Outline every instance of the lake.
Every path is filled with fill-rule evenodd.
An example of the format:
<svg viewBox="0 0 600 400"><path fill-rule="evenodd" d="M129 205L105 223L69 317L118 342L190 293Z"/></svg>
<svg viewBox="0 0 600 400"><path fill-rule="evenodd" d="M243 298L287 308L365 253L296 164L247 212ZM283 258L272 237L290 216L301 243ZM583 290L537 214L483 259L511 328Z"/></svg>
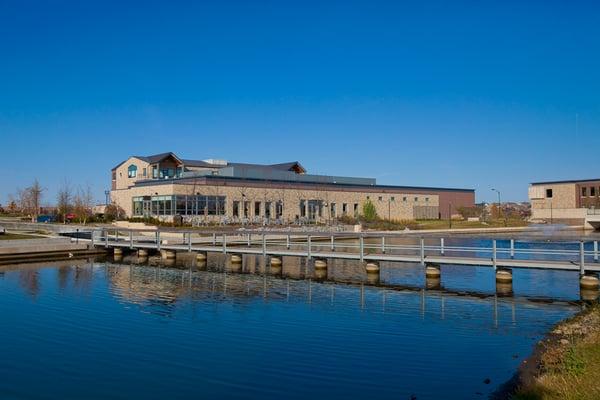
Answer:
<svg viewBox="0 0 600 400"><path fill-rule="evenodd" d="M248 399L363 398L428 399L483 399L508 380L552 325L580 310L577 275L573 272L514 270L514 295L505 297L495 295L494 271L488 268L442 266L442 290L426 290L422 267L411 264L382 264L380 280L371 285L357 262L332 261L324 278L302 260L284 257L283 269L270 271L259 257L245 256L243 266L231 265L224 256L210 254L207 267L138 265L136 259L63 261L26 265L0 266L0 399L177 399L200 398Z"/></svg>

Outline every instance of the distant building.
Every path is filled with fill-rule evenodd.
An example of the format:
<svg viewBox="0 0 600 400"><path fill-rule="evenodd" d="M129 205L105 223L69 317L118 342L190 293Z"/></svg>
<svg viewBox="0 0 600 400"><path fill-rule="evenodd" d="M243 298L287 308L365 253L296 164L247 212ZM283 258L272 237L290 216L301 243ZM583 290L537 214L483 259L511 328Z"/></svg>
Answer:
<svg viewBox="0 0 600 400"><path fill-rule="evenodd" d="M537 220L556 223L563 223L575 225L588 225L588 227L598 227L596 220L600 215L600 179L583 180L555 181L531 183L529 189L529 198L531 203L532 213L532 220Z"/></svg>
<svg viewBox="0 0 600 400"><path fill-rule="evenodd" d="M156 217L168 221L179 215L185 221L201 220L207 222L234 222L247 220L252 222L277 221L284 223L298 221L327 222L343 216L354 216L360 214L365 201L372 201L380 218L401 220L446 218L459 207L474 206L474 189L463 189L376 185L376 179L318 175L310 175L298 161L270 165L238 163L215 159L201 160L182 159L172 152L149 156L133 156L115 166L112 170L111 200L122 208L129 217Z"/></svg>

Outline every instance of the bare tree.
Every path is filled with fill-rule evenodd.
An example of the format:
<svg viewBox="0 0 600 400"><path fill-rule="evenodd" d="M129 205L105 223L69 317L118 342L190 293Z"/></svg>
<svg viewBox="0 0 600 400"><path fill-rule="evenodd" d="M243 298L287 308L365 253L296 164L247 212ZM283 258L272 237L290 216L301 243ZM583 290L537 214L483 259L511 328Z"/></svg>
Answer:
<svg viewBox="0 0 600 400"><path fill-rule="evenodd" d="M74 207L75 211L81 222L85 225L88 219L92 213L92 209L94 201L91 188L88 183L84 188L80 187L77 192L74 198Z"/></svg>
<svg viewBox="0 0 600 400"><path fill-rule="evenodd" d="M73 204L73 195L71 187L66 178L62 185L59 189L57 195L57 210L58 214L65 223L66 221L66 215L72 210Z"/></svg>
<svg viewBox="0 0 600 400"><path fill-rule="evenodd" d="M18 205L20 208L22 213L31 216L32 223L36 221L37 217L40 213L42 194L45 189L42 188L37 179L35 179L33 183L30 187L23 189L18 189L17 193Z"/></svg>

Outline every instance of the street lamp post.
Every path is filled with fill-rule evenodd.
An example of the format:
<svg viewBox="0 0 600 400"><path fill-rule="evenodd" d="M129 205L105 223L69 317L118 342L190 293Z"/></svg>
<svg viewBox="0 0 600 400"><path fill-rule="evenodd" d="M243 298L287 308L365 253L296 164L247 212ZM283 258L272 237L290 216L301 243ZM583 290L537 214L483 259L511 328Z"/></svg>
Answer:
<svg viewBox="0 0 600 400"><path fill-rule="evenodd" d="M499 190L492 188L491 190L496 192L498 196L498 208L499 212L501 215L501 217L504 217L504 223L505 227L507 226L507 222L505 214L502 212L501 199L501 194Z"/></svg>

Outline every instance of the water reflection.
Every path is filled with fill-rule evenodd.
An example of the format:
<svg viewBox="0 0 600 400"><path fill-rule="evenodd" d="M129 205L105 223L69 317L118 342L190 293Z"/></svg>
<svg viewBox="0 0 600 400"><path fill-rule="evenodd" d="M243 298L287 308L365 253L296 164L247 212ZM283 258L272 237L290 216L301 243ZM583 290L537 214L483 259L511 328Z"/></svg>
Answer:
<svg viewBox="0 0 600 400"><path fill-rule="evenodd" d="M200 393L208 398L229 398L243 387L246 398L299 399L317 395L335 399L366 397L439 399L451 392L454 398L475 398L477 392L487 394L508 378L544 332L556 322L580 309L569 302L546 303L521 296L506 297L444 288L444 282L427 282L421 275L423 286L399 286L395 282L416 273L411 265L403 268L381 266L380 280L372 284L366 271L355 263L327 260L327 268L317 268L305 259L283 258L281 265L273 265L261 257L244 257L241 263L233 263L224 255L214 254L203 264L181 256L174 266L139 264L139 260L126 255L121 262L71 262L32 266L3 267L4 277L0 282L2 327L0 341L11 345L2 347L0 393L14 393L14 398L39 398L41 390L57 398L194 398ZM48 379L42 389L26 383L31 375L44 375ZM100 376L110 384L94 386ZM277 374L277 384L263 378ZM326 276L319 278L317 269L326 271ZM488 377L494 384L481 384Z"/></svg>
<svg viewBox="0 0 600 400"><path fill-rule="evenodd" d="M274 268L267 266L256 257L249 257L246 263L228 263L221 267L216 260L211 260L207 268L203 262L199 267L189 265L173 268L163 265L151 266L107 264L97 267L104 271L116 297L139 305L150 305L150 312L157 312L162 315L172 312L178 302L197 301L216 299L238 303L250 302L256 298L278 301L304 301L308 304L321 303L326 299L329 305L336 305L336 288L345 290L342 305L347 306L348 293L355 292L357 309L381 312L393 312L395 308L392 299L399 294L419 297L419 312L422 318L428 315L444 319L447 299L467 298L489 304L490 320L496 328L500 320L508 317L498 316L502 309L510 309L510 323L517 324L516 311L517 304L535 307L543 306L553 301L539 301L522 297L512 297L512 285L497 284L498 293L493 295L444 290L440 285L440 278L427 279L427 288L402 287L398 285L383 287L379 281L372 285L369 276L362 282L347 280L341 287L339 282L325 281L320 274L332 270L320 268L315 269L303 262L283 264ZM349 277L348 268L342 268L342 277ZM554 302L568 306L572 303ZM290 266L289 270L282 266Z"/></svg>

